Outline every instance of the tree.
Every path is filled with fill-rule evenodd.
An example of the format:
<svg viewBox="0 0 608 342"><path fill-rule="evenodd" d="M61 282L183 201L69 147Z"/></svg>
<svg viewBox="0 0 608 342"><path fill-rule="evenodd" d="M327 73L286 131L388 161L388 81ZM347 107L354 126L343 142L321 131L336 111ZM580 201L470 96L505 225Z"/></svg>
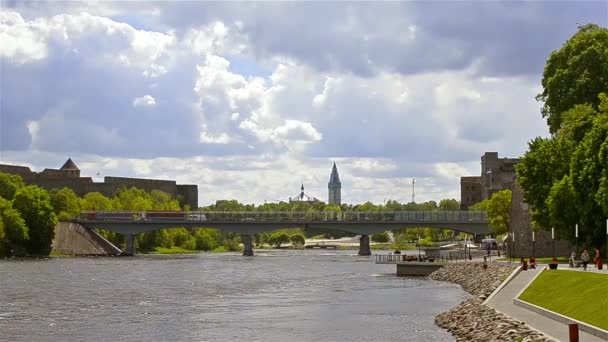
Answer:
<svg viewBox="0 0 608 342"><path fill-rule="evenodd" d="M21 177L17 175L9 174L0 172L0 197L8 200L12 200L16 191L25 186L23 181Z"/></svg>
<svg viewBox="0 0 608 342"><path fill-rule="evenodd" d="M47 191L37 186L29 185L16 191L13 206L20 214L29 230L29 238L26 244L28 253L34 255L46 255L50 254L52 241L54 237L54 230L57 223L57 217L53 210L50 197Z"/></svg>
<svg viewBox="0 0 608 342"><path fill-rule="evenodd" d="M29 230L19 212L13 208L11 202L0 197L0 257L14 255L21 255L25 254L25 244L29 236Z"/></svg>
<svg viewBox="0 0 608 342"><path fill-rule="evenodd" d="M438 210L443 211L456 211L460 210L460 203L458 200L454 199L442 199L439 203Z"/></svg>
<svg viewBox="0 0 608 342"><path fill-rule="evenodd" d="M55 214L61 219L66 219L73 218L79 215L80 211L80 200L77 196L70 188L64 187L62 190L54 189L50 191L51 203L54 209Z"/></svg>
<svg viewBox="0 0 608 342"><path fill-rule="evenodd" d="M101 211L105 210L122 209L120 208L113 208L112 200L106 197L102 194L98 192L90 192L83 197L81 201L81 210L96 210Z"/></svg>
<svg viewBox="0 0 608 342"><path fill-rule="evenodd" d="M496 236L504 234L508 231L510 219L510 215L512 194L511 190L502 190L493 194L488 203L487 212L490 223L490 228Z"/></svg>
<svg viewBox="0 0 608 342"><path fill-rule="evenodd" d="M301 234L295 234L290 236L290 240L293 246L304 246L305 244L305 237Z"/></svg>
<svg viewBox="0 0 608 342"><path fill-rule="evenodd" d="M273 234L272 234L269 240L270 245L274 245L278 248L280 248L283 243L288 243L290 240L289 235L285 233L278 232Z"/></svg>
<svg viewBox="0 0 608 342"><path fill-rule="evenodd" d="M371 240L374 242L381 243L385 243L389 242L389 236L387 232L381 232L383 233L379 233L373 234L371 236Z"/></svg>
<svg viewBox="0 0 608 342"><path fill-rule="evenodd" d="M580 26L577 33L567 41L561 49L553 52L547 61L542 80L543 92L537 96L537 100L543 101L542 115L547 118L547 122L551 133L556 133L562 125L562 114L578 104L588 104L597 109L599 102L597 95L604 92L608 89L608 29L591 24Z"/></svg>

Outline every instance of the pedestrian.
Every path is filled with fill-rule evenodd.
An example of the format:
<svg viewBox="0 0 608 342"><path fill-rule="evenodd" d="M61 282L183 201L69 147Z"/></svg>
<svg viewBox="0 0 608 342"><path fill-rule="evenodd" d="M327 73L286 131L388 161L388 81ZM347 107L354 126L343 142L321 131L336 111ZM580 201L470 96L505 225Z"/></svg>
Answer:
<svg viewBox="0 0 608 342"><path fill-rule="evenodd" d="M600 269L601 267L601 263L600 252L598 248L596 248L595 251L594 263L597 269Z"/></svg>
<svg viewBox="0 0 608 342"><path fill-rule="evenodd" d="M534 257L531 257L530 260L530 269L536 269L536 262Z"/></svg>
<svg viewBox="0 0 608 342"><path fill-rule="evenodd" d="M581 260L583 264L583 267L586 272L587 269L587 265L590 259L590 257L587 251L588 250L584 250L582 254L581 255Z"/></svg>
<svg viewBox="0 0 608 342"><path fill-rule="evenodd" d="M571 254L569 261L569 266L570 268L574 268L575 267L576 255L574 251Z"/></svg>

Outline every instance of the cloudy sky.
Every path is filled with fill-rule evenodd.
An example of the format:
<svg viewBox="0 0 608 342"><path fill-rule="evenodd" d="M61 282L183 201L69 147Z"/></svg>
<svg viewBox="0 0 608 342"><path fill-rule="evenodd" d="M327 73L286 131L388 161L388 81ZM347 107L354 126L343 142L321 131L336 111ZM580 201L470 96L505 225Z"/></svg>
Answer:
<svg viewBox="0 0 608 342"><path fill-rule="evenodd" d="M283 200L298 193L302 180L308 193L325 201L332 162L336 160L341 176L343 202L354 203L392 199L407 202L411 199L411 179L416 177L416 201L459 198L459 177L480 174L480 156L486 151L498 151L500 156L517 157L524 153L529 139L549 134L534 97L539 91L545 59L577 30L577 26L589 22L608 25L608 1L490 1L333 2L149 2L49 2L8 0L0 2L0 55L2 59L0 91L0 163L28 165L34 170L59 167L70 155L85 174L101 181L104 175L170 179L199 186L199 202L202 206L222 198L258 203Z"/></svg>

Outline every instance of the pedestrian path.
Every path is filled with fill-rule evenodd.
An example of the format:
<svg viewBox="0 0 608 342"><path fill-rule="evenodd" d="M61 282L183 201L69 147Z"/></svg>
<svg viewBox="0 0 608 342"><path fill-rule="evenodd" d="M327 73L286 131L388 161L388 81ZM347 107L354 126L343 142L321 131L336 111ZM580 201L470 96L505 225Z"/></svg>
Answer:
<svg viewBox="0 0 608 342"><path fill-rule="evenodd" d="M569 341L568 325L556 321L526 309L513 304L513 300L532 280L541 270L541 268L524 271L522 271L513 279L498 293L487 302L487 305L504 314L524 323L548 337L558 341ZM603 340L595 336L579 330L580 342L601 342Z"/></svg>

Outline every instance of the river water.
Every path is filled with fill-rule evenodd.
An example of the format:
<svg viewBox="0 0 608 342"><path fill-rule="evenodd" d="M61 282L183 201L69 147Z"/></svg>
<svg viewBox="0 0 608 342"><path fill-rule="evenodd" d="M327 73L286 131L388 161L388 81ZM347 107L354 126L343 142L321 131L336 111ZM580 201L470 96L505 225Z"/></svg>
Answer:
<svg viewBox="0 0 608 342"><path fill-rule="evenodd" d="M393 341L454 341L450 335L433 324L434 316L467 298L467 294L457 285L421 278L395 277L395 265L375 265L372 258L355 256L356 251L276 251L256 250L256 256L251 258L226 253L173 256L155 255L141 255L131 258L56 258L40 260L0 260L0 340L7 341Z"/></svg>

